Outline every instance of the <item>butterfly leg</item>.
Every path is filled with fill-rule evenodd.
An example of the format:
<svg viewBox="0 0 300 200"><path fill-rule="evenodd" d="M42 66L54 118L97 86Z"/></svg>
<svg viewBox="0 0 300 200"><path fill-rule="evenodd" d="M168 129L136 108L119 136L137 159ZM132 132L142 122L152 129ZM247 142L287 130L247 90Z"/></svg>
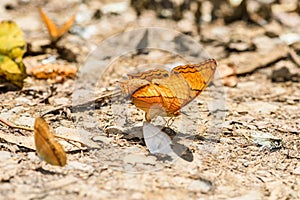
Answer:
<svg viewBox="0 0 300 200"><path fill-rule="evenodd" d="M173 117L169 118L166 122L165 127L169 127L174 123L175 119L175 117ZM171 123L170 124L170 122L171 122Z"/></svg>

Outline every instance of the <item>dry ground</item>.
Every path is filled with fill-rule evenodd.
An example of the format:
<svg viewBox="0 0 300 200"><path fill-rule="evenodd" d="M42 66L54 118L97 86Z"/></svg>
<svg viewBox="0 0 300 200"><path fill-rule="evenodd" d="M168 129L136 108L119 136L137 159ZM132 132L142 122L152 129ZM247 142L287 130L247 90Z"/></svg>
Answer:
<svg viewBox="0 0 300 200"><path fill-rule="evenodd" d="M120 98L103 97L94 107L85 107L81 109L62 108L48 113L45 117L54 132L83 142L97 148L82 150L64 141L60 141L68 152L68 164L64 167L57 167L46 164L37 157L34 150L32 132L10 128L0 123L0 199L300 199L300 155L299 151L300 115L300 81L299 54L299 41L287 44L283 36L293 37L288 33L294 33L300 37L300 16L289 13L284 17L279 15L261 25L243 21L237 21L226 25L219 20L213 23L203 23L199 35L191 12L187 12L182 20L162 19L157 17L154 11L146 10L138 17L131 6L117 15L104 13L98 18L94 15L98 9L106 10L105 4L97 1L89 1L85 3L74 1L63 4L53 0L42 6L60 24L77 10L78 19L70 32L58 44L71 50L77 57L77 62L70 63L82 69L90 62L93 66L88 70L96 70L103 56L96 51L87 58L87 55L101 45L105 39L117 33L143 27L162 27L187 33L196 41L200 41L209 55L217 60L220 66L230 63L234 66L238 75L236 87L225 86L216 80L204 93L184 109L184 114L178 117L170 127L169 132L175 133L176 140L186 151L185 155L173 159L167 156L150 154L141 138L143 119L143 112L135 108L130 102ZM154 65L172 64L187 61L184 53L180 56L156 49L145 52L130 52L112 60L100 78L92 71L86 74L81 71L75 80L69 79L62 83L55 83L28 77L24 88L19 91L0 91L0 117L21 125L33 126L34 118L45 112L66 104L72 105L74 91L89 87L85 80L97 80L92 87L97 86L97 96L115 91L116 81L124 79L127 73ZM49 42L47 34L36 9L38 2L32 1L2 1L0 19L14 19L24 31L26 41L35 49ZM23 59L28 63L36 63L58 54L52 49L38 55L28 55ZM118 51L113 46L98 52ZM122 45L129 41L117 40L116 46ZM290 72L277 71L286 66ZM163 125L163 121L152 122ZM188 55L194 48L188 48ZM7 9L7 5L11 5L12 9Z"/></svg>

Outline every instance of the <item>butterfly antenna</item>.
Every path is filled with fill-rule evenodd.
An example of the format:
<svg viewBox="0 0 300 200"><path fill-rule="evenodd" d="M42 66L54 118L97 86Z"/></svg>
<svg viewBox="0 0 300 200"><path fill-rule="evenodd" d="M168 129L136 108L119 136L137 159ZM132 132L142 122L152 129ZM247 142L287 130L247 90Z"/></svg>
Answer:
<svg viewBox="0 0 300 200"><path fill-rule="evenodd" d="M184 111L180 111L180 113L186 116L191 116L189 115Z"/></svg>

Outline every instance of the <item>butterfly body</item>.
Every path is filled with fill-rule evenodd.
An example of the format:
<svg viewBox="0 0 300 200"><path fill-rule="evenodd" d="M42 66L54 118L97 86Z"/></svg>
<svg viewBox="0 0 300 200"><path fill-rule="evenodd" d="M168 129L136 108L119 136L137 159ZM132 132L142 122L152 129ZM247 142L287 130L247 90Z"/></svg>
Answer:
<svg viewBox="0 0 300 200"><path fill-rule="evenodd" d="M214 74L217 64L214 59L209 59L198 64L188 64L175 67L170 73L166 70L159 69L157 70L151 70L144 72L131 75L128 75L129 79L127 81L120 83L121 88L124 94L131 95L131 99L135 106L146 112L146 119L148 122L157 116L165 116L172 117L180 115L180 109L198 96L207 86Z"/></svg>

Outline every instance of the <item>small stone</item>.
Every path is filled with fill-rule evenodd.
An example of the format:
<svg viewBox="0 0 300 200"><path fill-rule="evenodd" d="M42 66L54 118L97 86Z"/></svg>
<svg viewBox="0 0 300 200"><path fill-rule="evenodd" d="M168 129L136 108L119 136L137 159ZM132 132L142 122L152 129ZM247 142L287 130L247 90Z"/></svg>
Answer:
<svg viewBox="0 0 300 200"><path fill-rule="evenodd" d="M294 168L293 174L300 175L300 166L298 166L295 170Z"/></svg>
<svg viewBox="0 0 300 200"><path fill-rule="evenodd" d="M62 98L54 98L53 101L55 105L67 105L69 103L69 99L64 97L60 97Z"/></svg>
<svg viewBox="0 0 300 200"><path fill-rule="evenodd" d="M16 107L15 107L8 111L9 113L13 114L22 112L24 109L24 107L22 106L18 106Z"/></svg>
<svg viewBox="0 0 300 200"><path fill-rule="evenodd" d="M153 156L148 156L148 157L142 154L130 154L126 156L125 156L123 160L125 164L126 163L132 164L134 165L139 163L144 164L155 164L156 160L157 159Z"/></svg>
<svg viewBox="0 0 300 200"><path fill-rule="evenodd" d="M29 127L33 127L34 126L35 118L30 117L26 116L22 116L14 122L16 123L16 124Z"/></svg>
<svg viewBox="0 0 300 200"><path fill-rule="evenodd" d="M39 159L39 158L36 154L35 152L28 152L28 155L27 153L29 160L34 161L38 161Z"/></svg>
<svg viewBox="0 0 300 200"><path fill-rule="evenodd" d="M288 45L290 45L300 41L300 34L294 33L288 33L280 35L280 37L279 38Z"/></svg>
<svg viewBox="0 0 300 200"><path fill-rule="evenodd" d="M101 9L101 10L104 14L111 13L115 13L119 14L123 13L128 9L129 5L130 4L126 1L122 2L119 2L111 3L104 5Z"/></svg>
<svg viewBox="0 0 300 200"><path fill-rule="evenodd" d="M210 181L204 180L193 180L191 184L189 186L189 190L193 191L194 192L199 192L199 191L203 193L208 193L212 188L212 183Z"/></svg>
<svg viewBox="0 0 300 200"><path fill-rule="evenodd" d="M88 172L93 170L93 167L84 163L83 163L76 161L69 161L67 164L67 168L70 169L75 169L84 171Z"/></svg>
<svg viewBox="0 0 300 200"><path fill-rule="evenodd" d="M32 101L33 100L23 97L19 97L15 99L17 103L21 105L24 104L31 105Z"/></svg>
<svg viewBox="0 0 300 200"><path fill-rule="evenodd" d="M112 127L114 126L110 127L106 129L105 128L105 132L109 135L118 135L118 134L122 135L123 133L123 132L120 127Z"/></svg>
<svg viewBox="0 0 300 200"><path fill-rule="evenodd" d="M3 161L8 159L11 158L11 153L7 151L0 151L0 161Z"/></svg>
<svg viewBox="0 0 300 200"><path fill-rule="evenodd" d="M286 68L285 66L281 68L276 70L272 71L271 78L273 82L283 82L291 80L291 77L292 75L287 67Z"/></svg>
<svg viewBox="0 0 300 200"><path fill-rule="evenodd" d="M102 136L98 135L100 136L95 136L91 139L95 142L102 142L106 144L109 144L111 140L109 140L111 139L105 136Z"/></svg>

